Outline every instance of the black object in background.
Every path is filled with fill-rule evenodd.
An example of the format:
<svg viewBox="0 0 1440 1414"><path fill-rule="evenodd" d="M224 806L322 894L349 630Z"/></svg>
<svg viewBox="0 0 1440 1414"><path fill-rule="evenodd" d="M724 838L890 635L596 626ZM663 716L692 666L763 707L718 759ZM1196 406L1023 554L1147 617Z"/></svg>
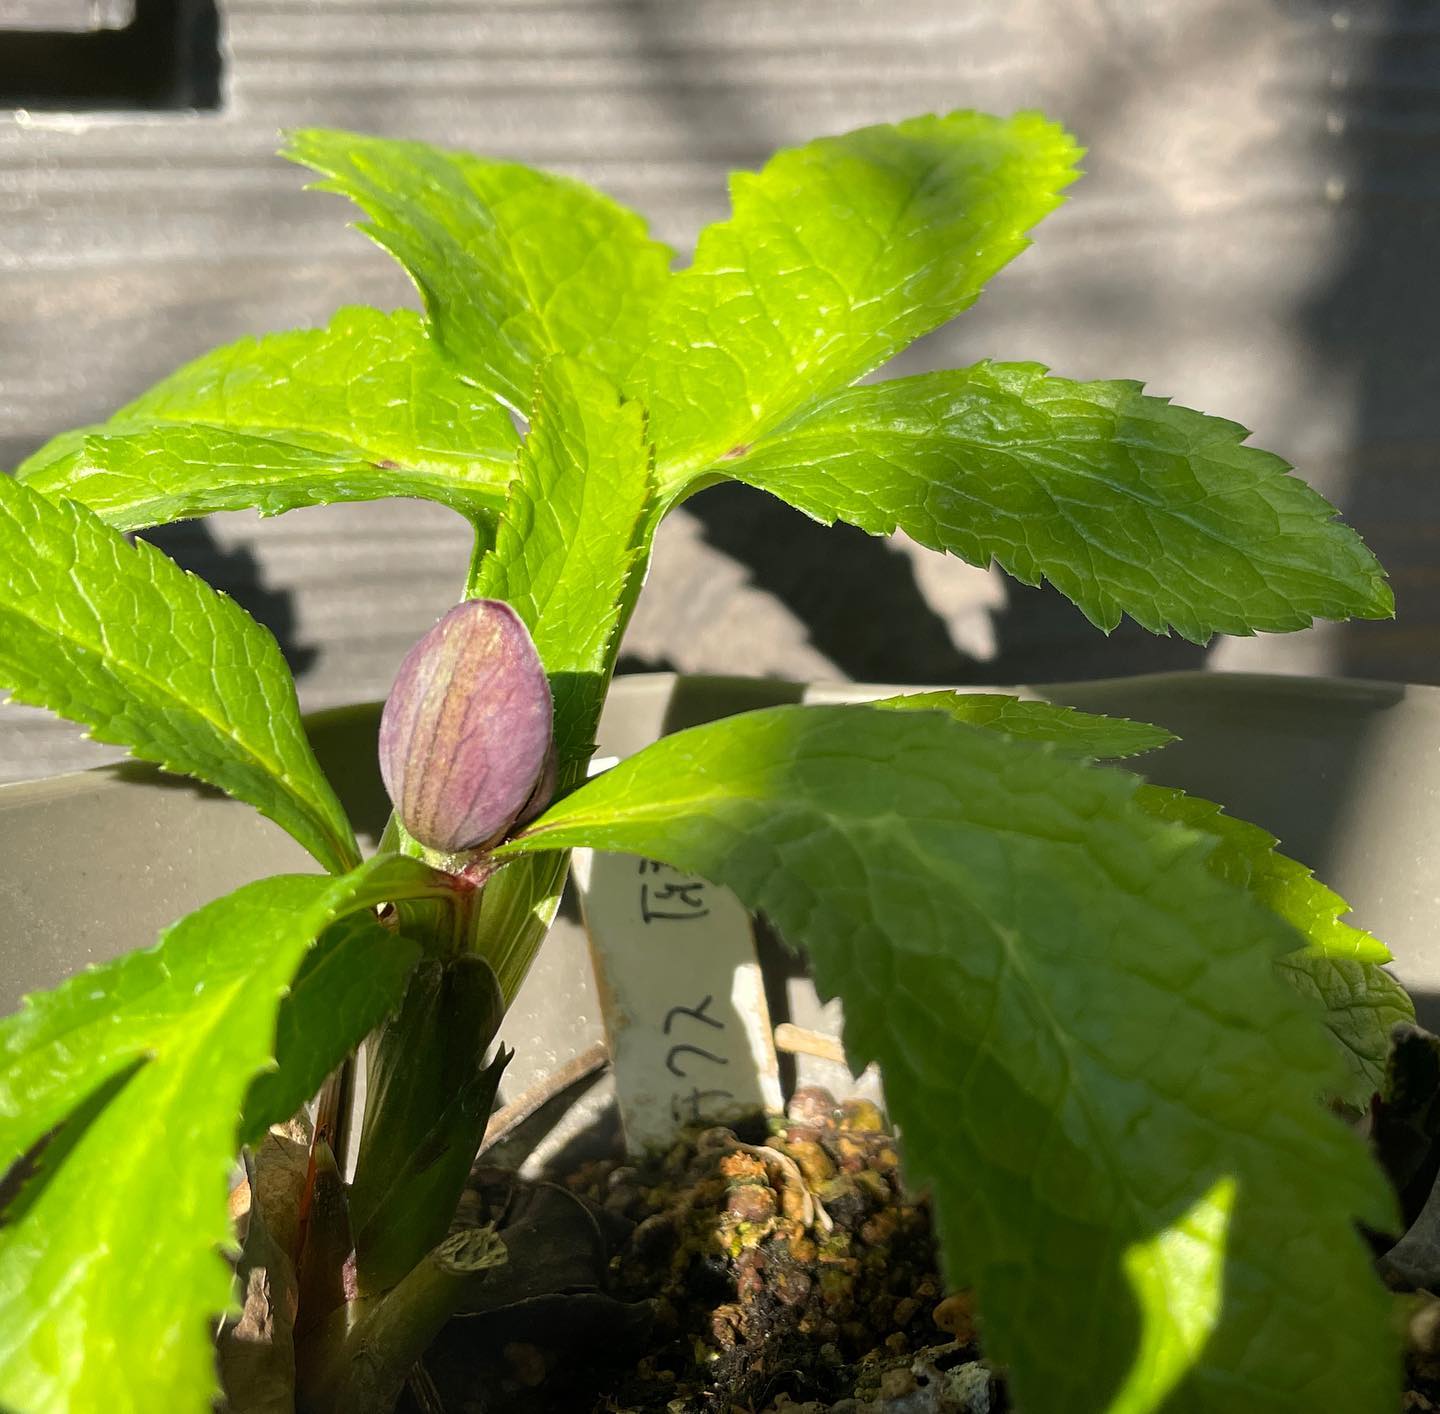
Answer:
<svg viewBox="0 0 1440 1414"><path fill-rule="evenodd" d="M213 109L220 107L221 58L216 0L134 0L133 16L123 28L99 28L86 32L54 32L27 28L7 29L4 5L0 5L0 109L79 110L105 109L144 110Z"/></svg>

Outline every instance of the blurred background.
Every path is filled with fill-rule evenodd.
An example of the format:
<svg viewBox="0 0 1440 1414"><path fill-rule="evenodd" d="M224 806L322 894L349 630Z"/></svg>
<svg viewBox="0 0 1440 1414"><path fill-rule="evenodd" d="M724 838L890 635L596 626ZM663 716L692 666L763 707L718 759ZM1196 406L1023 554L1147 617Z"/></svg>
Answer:
<svg viewBox="0 0 1440 1414"><path fill-rule="evenodd" d="M1241 421L1339 505L1392 573L1399 619L1195 647L1125 627L1104 640L1063 599L891 540L823 528L751 490L719 487L692 500L663 527L648 591L627 639L623 668L905 682L1023 683L1197 667L1440 682L1440 522L1436 227L1440 222L1440 6L1425 0L1006 0L202 0L0 0L0 466L10 467L57 431L101 418L186 359L243 334L322 323L340 303L415 304L399 268L350 229L342 200L303 191L304 173L273 156L280 127L316 123L433 141L550 167L586 179L647 214L659 237L688 253L699 226L726 213L725 174L810 137L929 110L1040 108L1066 123L1088 147L1087 176L971 311L906 354L900 372L996 358L1041 360L1068 377L1138 376L1157 394ZM240 513L150 533L167 552L240 600L279 635L308 709L382 696L405 649L456 596L468 553L462 524L439 507L396 502L300 511L268 522ZM21 708L0 711L0 780L93 764L111 754Z"/></svg>

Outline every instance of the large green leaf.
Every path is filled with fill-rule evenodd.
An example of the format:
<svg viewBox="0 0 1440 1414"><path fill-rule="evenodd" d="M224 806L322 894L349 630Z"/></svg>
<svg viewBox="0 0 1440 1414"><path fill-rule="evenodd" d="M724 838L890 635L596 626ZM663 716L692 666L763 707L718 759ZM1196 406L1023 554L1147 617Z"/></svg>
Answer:
<svg viewBox="0 0 1440 1414"><path fill-rule="evenodd" d="M931 1188L951 1276L976 1284L991 1356L1010 1368L1018 1405L1032 1411L1285 1411L1318 1406L1372 1414L1395 1407L1398 1369L1385 1299L1352 1224L1358 1217L1383 1228L1392 1216L1384 1185L1356 1140L1316 1102L1316 1089L1339 1068L1312 1011L1276 979L1272 960L1293 943L1289 929L1206 869L1206 837L1150 818L1134 803L1135 779L931 714L794 706L748 714L670 736L595 779L550 810L503 853L584 845L647 855L728 886L809 952L819 987L844 999L850 1062L880 1061L913 1181Z"/></svg>
<svg viewBox="0 0 1440 1414"><path fill-rule="evenodd" d="M1392 956L1381 940L1342 921L1350 906L1302 864L1278 852L1276 838L1259 827L1228 815L1216 804L1167 787L1145 785L1138 790L1135 801L1150 815L1204 832L1217 840L1206 861L1211 872L1231 885L1241 888L1292 926L1303 937L1303 944L1277 960L1280 973L1301 995L1318 1002L1346 1066L1346 1076L1333 1093L1363 1108L1382 1081L1390 1048L1390 1030L1397 1021L1414 1021L1414 1007L1401 985L1381 966Z"/></svg>
<svg viewBox="0 0 1440 1414"><path fill-rule="evenodd" d="M314 939L339 917L393 898L444 892L446 885L419 862L386 855L341 878L282 876L248 884L167 929L158 946L78 975L0 1023L0 1168L62 1126L0 1226L0 1406L29 1414L98 1410L127 1414L205 1410L216 1391L212 1338L214 1318L231 1304L231 1277L219 1252L233 1243L226 1205L226 1174L234 1156L242 1101L254 1077L272 1062L280 1001ZM357 1037L338 1015L308 1036L310 1074L334 1066Z"/></svg>
<svg viewBox="0 0 1440 1414"><path fill-rule="evenodd" d="M551 354L573 354L617 379L645 340L651 307L666 277L671 252L648 237L641 218L581 183L523 166L428 146L323 129L290 133L285 155L325 175L318 187L347 196L371 218L360 227L401 262L420 290L435 334L464 376L522 411L529 407L536 366Z"/></svg>
<svg viewBox="0 0 1440 1414"><path fill-rule="evenodd" d="M1127 613L1145 628L1203 642L1212 634L1297 630L1316 618L1387 617L1394 601L1376 560L1328 503L1268 452L1242 445L1246 429L1145 394L1128 381L1079 383L1049 376L1039 364L981 364L969 369L933 373L846 390L797 417L723 470L827 522L842 519L877 535L899 528L921 543L984 567L993 560L1027 585L1047 578L1107 632Z"/></svg>
<svg viewBox="0 0 1440 1414"><path fill-rule="evenodd" d="M1414 1006L1400 984L1381 965L1392 956L1381 941L1341 920L1349 905L1302 864L1277 852L1278 840L1259 827L1228 815L1216 804L1172 788L1144 785L1136 792L1135 802L1150 815L1203 832L1215 841L1206 861L1211 873L1250 895L1293 927L1305 941L1276 962L1281 975L1303 996L1318 1003L1344 1060L1346 1075L1331 1092L1359 1107L1365 1106L1383 1078L1394 1023L1414 1020ZM1066 754L1097 759L1116 759L1163 745L1174 738L1159 727L996 694L936 691L910 694L874 701L869 706L905 710L940 710L956 720L1025 740L1048 743Z"/></svg>
<svg viewBox="0 0 1440 1414"><path fill-rule="evenodd" d="M1017 739L1051 744L1066 755L1097 760L1122 759L1163 747L1177 738L1162 727L1117 717L1086 713L1073 708L996 693L974 693L939 690L901 694L867 703L871 707L908 711L929 710L942 712L953 720L998 731Z"/></svg>
<svg viewBox="0 0 1440 1414"><path fill-rule="evenodd" d="M533 417L520 457L518 474L497 531L494 546L482 563L471 594L507 600L526 622L551 680L555 701L555 738L562 778L582 771L591 754L629 577L642 550L652 483L643 409L635 402L623 402L608 380L574 360L551 360L541 371Z"/></svg>
<svg viewBox="0 0 1440 1414"><path fill-rule="evenodd" d="M1167 786L1141 785L1136 794L1136 803L1147 813L1163 821L1180 824L1213 837L1216 842L1206 861L1212 873L1231 885L1249 892L1256 900L1290 924L1305 939L1301 951L1316 957L1328 957L1364 963L1384 963L1392 958L1389 949L1375 936L1342 921L1349 908L1344 899L1313 876L1310 868L1278 852L1278 839L1260 827L1227 814L1220 805Z"/></svg>
<svg viewBox="0 0 1440 1414"><path fill-rule="evenodd" d="M437 500L475 518L498 510L509 481L517 440L510 414L495 399L462 381L440 355L415 314L355 307L341 310L326 329L284 332L227 345L181 368L101 426L62 434L26 461L16 473L36 489L82 502L119 530L132 530L210 512L254 507L268 515L307 505L402 496Z"/></svg>
<svg viewBox="0 0 1440 1414"><path fill-rule="evenodd" d="M419 945L379 922L367 912L344 917L329 928L305 957L281 1005L275 1030L275 1066L256 1078L245 1100L239 1140L244 1145L257 1145L270 1125L295 1114L319 1089L336 1062L385 1020L404 995L406 982L422 951Z"/></svg>
<svg viewBox="0 0 1440 1414"><path fill-rule="evenodd" d="M1332 1093L1362 1108L1380 1083L1390 1049L1390 1029L1397 1021L1414 1021L1414 1005L1398 982L1380 965L1391 958L1387 947L1371 935L1342 921L1349 905L1302 864L1277 852L1277 839L1259 827L1228 815L1216 804L1171 788L1144 784L1135 795L1136 804L1155 817L1205 833L1216 841L1206 859L1210 873L1243 890L1298 931L1304 943L1276 961L1281 975L1303 996L1319 1003L1345 1063L1346 1075ZM973 694L939 691L881 699L869 706L905 710L942 710L953 719L1025 740L1048 743L1067 754L1093 758L1118 758L1166 744L1174 737L1158 727L995 694Z"/></svg>
<svg viewBox="0 0 1440 1414"><path fill-rule="evenodd" d="M664 492L676 490L717 459L736 452L813 399L855 380L974 302L985 282L1028 244L1024 234L1059 203L1059 192L1074 179L1080 150L1064 131L1033 112L1006 119L962 111L862 129L777 153L758 174L738 172L731 180L733 216L701 232L693 264L672 278L649 340L636 348L637 363L622 385L647 402Z"/></svg>
<svg viewBox="0 0 1440 1414"><path fill-rule="evenodd" d="M51 501L26 485L0 474L0 686L21 702L46 708L87 726L95 739L128 747L135 755L199 778L252 805L287 830L326 867L338 873L359 862L359 852L343 809L315 761L301 723L294 683L274 639L241 608L143 542L132 545L78 504Z"/></svg>

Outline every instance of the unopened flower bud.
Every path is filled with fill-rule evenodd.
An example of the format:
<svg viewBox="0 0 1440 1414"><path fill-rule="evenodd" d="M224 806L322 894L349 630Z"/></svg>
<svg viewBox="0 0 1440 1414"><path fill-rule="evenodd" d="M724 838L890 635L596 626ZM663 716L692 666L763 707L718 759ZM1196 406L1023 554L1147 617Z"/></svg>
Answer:
<svg viewBox="0 0 1440 1414"><path fill-rule="evenodd" d="M542 787L552 749L553 704L547 678L527 628L509 604L477 598L456 606L410 650L401 666L383 712L379 735L380 768L384 783L404 828L421 844L446 854L474 848L496 838L530 806Z"/></svg>
<svg viewBox="0 0 1440 1414"><path fill-rule="evenodd" d="M555 793L558 780L558 758L552 739L544 764L529 797L515 819L515 826L523 826L540 815L550 803Z"/></svg>

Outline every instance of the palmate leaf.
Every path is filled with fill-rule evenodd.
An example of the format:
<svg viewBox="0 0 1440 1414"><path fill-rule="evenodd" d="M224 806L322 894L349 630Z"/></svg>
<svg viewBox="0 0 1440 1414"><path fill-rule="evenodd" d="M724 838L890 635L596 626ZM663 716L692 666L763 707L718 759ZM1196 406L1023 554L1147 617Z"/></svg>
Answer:
<svg viewBox="0 0 1440 1414"><path fill-rule="evenodd" d="M523 412L529 408L536 367L551 354L574 354L616 380L644 342L652 305L666 277L671 251L648 237L643 219L582 183L515 164L427 146L314 128L290 133L284 154L324 175L317 187L347 196L370 217L360 228L397 258L414 280L423 298L433 332L464 376Z"/></svg>
<svg viewBox="0 0 1440 1414"><path fill-rule="evenodd" d="M577 361L556 359L542 367L530 429L519 459L518 474L497 530L494 547L483 560L471 595L505 599L525 621L549 675L555 700L555 740L563 782L582 778L593 744L629 578L643 547L652 483L644 411L636 402L623 402L612 384Z"/></svg>
<svg viewBox="0 0 1440 1414"><path fill-rule="evenodd" d="M867 703L870 707L907 711L939 711L956 721L1001 732L1013 738L1050 744L1066 755L1095 760L1119 760L1157 749L1177 739L1164 728L1123 718L1094 714L1045 702L1024 700L1007 694L955 692L942 690L901 694Z"/></svg>
<svg viewBox="0 0 1440 1414"><path fill-rule="evenodd" d="M1144 785L1136 794L1136 804L1154 817L1202 831L1217 840L1206 862L1213 874L1250 895L1292 926L1305 942L1276 961L1280 974L1302 995L1317 1002L1344 1061L1347 1073L1332 1092L1358 1107L1365 1107L1383 1079L1394 1023L1415 1020L1414 1006L1402 987L1382 966L1392 955L1381 941L1342 920L1349 907L1345 900L1318 880L1306 866L1278 852L1276 838L1257 826L1226 814L1218 805L1167 787Z"/></svg>
<svg viewBox="0 0 1440 1414"><path fill-rule="evenodd" d="M1131 381L1080 383L1050 376L1036 364L982 364L846 390L801 414L723 470L827 522L842 519L877 535L902 529L920 543L985 567L993 560L1027 585L1048 579L1106 632L1127 613L1145 628L1204 643L1215 631L1234 634L1301 629L1317 618L1388 617L1394 600L1375 559L1329 504L1270 453L1242 445L1246 429L1145 394Z"/></svg>
<svg viewBox="0 0 1440 1414"><path fill-rule="evenodd" d="M62 1125L40 1154L38 1171L12 1203L0 1228L0 1407L37 1414L96 1409L132 1414L205 1409L215 1393L213 1319L230 1304L231 1277L219 1253L233 1242L224 1195L246 1088L272 1061L281 998L314 939L339 918L387 900L444 894L448 887L423 864L391 855L369 862L343 878L283 876L252 883L206 906L167 930L157 947L82 973L0 1023L0 1169ZM344 995L327 1017L314 1012L303 1055L291 1057L301 1080L328 1071L359 1040L374 1008L353 1009ZM352 966L364 962L375 935L365 928L335 936ZM248 1113L251 1136L289 1111L261 1104ZM287 1105L295 1086L273 1089L270 1100ZM411 962L414 945L391 939Z"/></svg>
<svg viewBox="0 0 1440 1414"><path fill-rule="evenodd" d="M1029 244L1024 234L1059 203L1059 194L1075 177L1080 150L1064 130L1032 112L1006 119L962 111L865 128L776 153L759 173L736 173L732 179L733 217L701 232L692 265L672 277L651 331L622 385L649 407L662 493L676 492L717 459L736 452L815 398L852 382L973 303L985 282Z"/></svg>
<svg viewBox="0 0 1440 1414"><path fill-rule="evenodd" d="M1018 1405L1030 1411L1103 1411L1121 1388L1126 1411L1285 1411L1318 1406L1370 1414L1393 1409L1398 1381L1385 1299L1352 1224L1357 1217L1384 1227L1392 1216L1384 1185L1357 1141L1316 1102L1316 1089L1339 1068L1311 1011L1276 979L1272 960L1292 945L1288 928L1207 871L1205 837L1155 820L1135 805L1136 780L925 712L880 712L861 707L789 707L747 714L667 737L574 792L500 853L587 846L647 855L728 886L810 954L818 986L843 998L851 1064L879 1060L914 1180L931 1188L951 1276L976 1285L990 1354L1009 1368Z"/></svg>
<svg viewBox="0 0 1440 1414"><path fill-rule="evenodd" d="M313 756L300 719L293 680L272 635L231 601L145 543L131 545L78 504L50 499L0 474L0 686L20 702L48 709L88 727L94 739L128 747L137 756L204 781L253 806L288 831L327 868L338 873L359 863L359 851L345 813Z"/></svg>
<svg viewBox="0 0 1440 1414"><path fill-rule="evenodd" d="M285 332L229 344L184 366L102 425L63 434L31 456L16 473L36 490L79 501L117 529L133 530L216 511L256 508L265 516L308 505L404 496L435 500L475 518L493 515L503 501L518 441L510 415L495 399L462 381L437 351L416 314L355 307L341 310L326 329Z"/></svg>

